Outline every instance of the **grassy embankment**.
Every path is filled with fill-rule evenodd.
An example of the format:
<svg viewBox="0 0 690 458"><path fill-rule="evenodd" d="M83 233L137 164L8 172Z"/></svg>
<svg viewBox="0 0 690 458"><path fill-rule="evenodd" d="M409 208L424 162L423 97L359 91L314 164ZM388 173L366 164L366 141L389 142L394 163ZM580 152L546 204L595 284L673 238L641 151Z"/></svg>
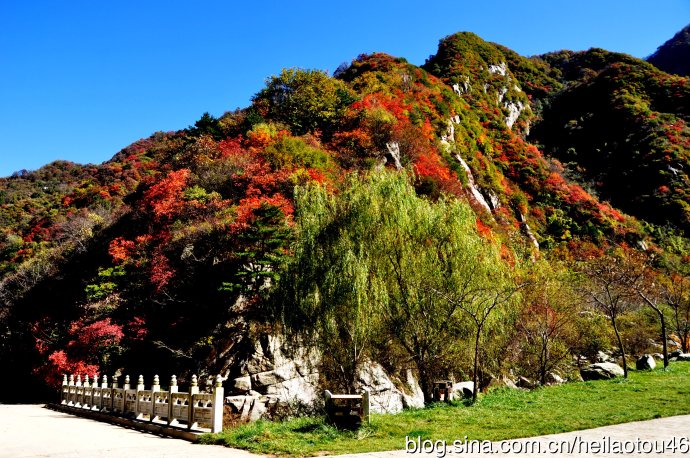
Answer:
<svg viewBox="0 0 690 458"><path fill-rule="evenodd" d="M679 362L671 364L666 372L660 369L649 372L630 371L629 379L572 383L526 391L503 389L483 395L474 406L454 405L436 405L421 409L407 410L395 415L372 415L371 423L354 432L340 431L318 418L303 418L282 422L261 421L226 430L219 434L203 436L202 442L220 444L249 450L256 453L306 455L338 454L403 449L406 436L437 440L444 439L450 442L456 439L501 440L580 430L607 425L690 413L690 363Z"/></svg>

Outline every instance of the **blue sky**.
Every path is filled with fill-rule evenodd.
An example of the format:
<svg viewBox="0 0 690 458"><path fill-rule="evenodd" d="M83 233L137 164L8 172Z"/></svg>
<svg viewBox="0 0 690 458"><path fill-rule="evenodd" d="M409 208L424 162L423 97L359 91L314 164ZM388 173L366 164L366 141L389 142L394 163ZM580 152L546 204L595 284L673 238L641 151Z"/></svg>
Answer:
<svg viewBox="0 0 690 458"><path fill-rule="evenodd" d="M154 132L180 129L192 124L206 111L217 116L226 111L246 106L268 77L286 67L316 68L331 71L361 53L380 51L407 58L411 63L420 64L435 51L440 38L459 31L473 31L486 40L499 42L526 56L561 49L581 50L596 46L645 58L690 21L690 1L587 0L573 1L549 0L488 0L431 2L399 1L277 2L183 1L60 2L4 0L0 6L0 177L24 168L30 170L57 159L96 164L106 160L128 144Z"/></svg>

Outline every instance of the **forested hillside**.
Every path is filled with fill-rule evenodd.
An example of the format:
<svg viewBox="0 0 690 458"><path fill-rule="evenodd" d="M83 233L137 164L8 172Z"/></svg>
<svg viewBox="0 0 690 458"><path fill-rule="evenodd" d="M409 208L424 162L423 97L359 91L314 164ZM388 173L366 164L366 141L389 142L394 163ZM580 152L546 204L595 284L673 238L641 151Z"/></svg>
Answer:
<svg viewBox="0 0 690 458"><path fill-rule="evenodd" d="M669 330L687 351L689 308L686 231L690 228L690 111L690 79L667 74L641 59L597 49L581 52L561 51L529 58L467 32L441 39L438 50L422 67L383 53L360 55L331 76L319 70L285 69L268 79L249 107L215 117L205 113L192 127L176 132L158 132L127 147L100 166L57 162L0 180L0 363L15 379L31 380L39 398L45 382L55 385L65 373L223 374L230 379L242 373L239 364L261 336L279 334L321 350L320 384L351 390L361 366L376 360L390 373L414 372L427 398L436 377L471 378L483 385L505 373L520 374L545 382L548 372L570 376L574 358L595 358L598 351L614 347L636 353L651 351L660 339L656 315L644 306L643 296L658 301L669 315ZM615 265L626 308L613 319L596 302L603 267Z"/></svg>

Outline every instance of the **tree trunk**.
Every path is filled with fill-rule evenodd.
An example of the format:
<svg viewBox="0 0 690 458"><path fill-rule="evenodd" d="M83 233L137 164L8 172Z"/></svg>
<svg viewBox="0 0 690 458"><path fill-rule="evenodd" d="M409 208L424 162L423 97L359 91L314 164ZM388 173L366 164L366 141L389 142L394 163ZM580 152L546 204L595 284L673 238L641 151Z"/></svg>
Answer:
<svg viewBox="0 0 690 458"><path fill-rule="evenodd" d="M626 356L622 340L618 331L615 319L612 315L611 320L617 340L619 347L623 360L624 378L627 378L628 374Z"/></svg>
<svg viewBox="0 0 690 458"><path fill-rule="evenodd" d="M478 360L479 346L481 331L482 330L481 326L477 326L477 331L475 341L474 357L473 372L473 388L472 401L473 405L476 402L478 389L479 389L478 384Z"/></svg>
<svg viewBox="0 0 690 458"><path fill-rule="evenodd" d="M661 321L662 347L663 354L664 370L667 368L669 363L668 359L667 342L667 334L665 318L663 313L661 310L657 310Z"/></svg>

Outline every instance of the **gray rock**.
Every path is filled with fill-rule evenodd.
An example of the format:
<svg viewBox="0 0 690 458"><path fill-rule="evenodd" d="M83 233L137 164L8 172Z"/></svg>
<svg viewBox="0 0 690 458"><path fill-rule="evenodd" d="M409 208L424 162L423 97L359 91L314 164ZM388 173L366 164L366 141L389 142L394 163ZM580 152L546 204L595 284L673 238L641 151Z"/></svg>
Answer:
<svg viewBox="0 0 690 458"><path fill-rule="evenodd" d="M452 389L455 398L470 398L473 396L474 388L474 383L471 381L466 381L464 382L460 382L453 384Z"/></svg>
<svg viewBox="0 0 690 458"><path fill-rule="evenodd" d="M690 353L682 353L677 357L677 361L690 361Z"/></svg>
<svg viewBox="0 0 690 458"><path fill-rule="evenodd" d="M501 388L505 387L514 389L518 389L518 387L512 380L505 376L502 376L498 378L492 376L487 386L488 389L497 388Z"/></svg>
<svg viewBox="0 0 690 458"><path fill-rule="evenodd" d="M671 357L678 357L682 354L682 350L679 349L672 351L670 354Z"/></svg>
<svg viewBox="0 0 690 458"><path fill-rule="evenodd" d="M636 370L652 370L656 367L656 363L653 356L648 354L645 354L639 358L636 362Z"/></svg>
<svg viewBox="0 0 690 458"><path fill-rule="evenodd" d="M553 372L550 372L546 374L546 384L549 385L556 385L565 383L565 380L557 374Z"/></svg>
<svg viewBox="0 0 690 458"><path fill-rule="evenodd" d="M423 393L419 385L411 371L407 371L406 375L407 381L402 381L389 375L379 363L373 362L368 362L363 365L358 375L356 387L358 391L365 389L370 392L371 412L384 413L396 413L407 407L415 407L419 408L424 406L424 400Z"/></svg>
<svg viewBox="0 0 690 458"><path fill-rule="evenodd" d="M232 382L231 387L232 392L248 392L252 389L251 382L251 377L247 376L235 378Z"/></svg>
<svg viewBox="0 0 690 458"><path fill-rule="evenodd" d="M598 351L597 354L596 359L597 363L603 363L614 362L614 360L611 355L602 351Z"/></svg>
<svg viewBox="0 0 690 458"><path fill-rule="evenodd" d="M624 376L624 372L621 367L614 363L595 363L580 370L580 373L584 381L610 379Z"/></svg>
<svg viewBox="0 0 690 458"><path fill-rule="evenodd" d="M653 353L652 355L654 359L663 361L664 358L663 354L659 353Z"/></svg>
<svg viewBox="0 0 690 458"><path fill-rule="evenodd" d="M523 376L520 376L516 382L516 385L520 388L528 389L532 389L536 387L536 383L527 378Z"/></svg>
<svg viewBox="0 0 690 458"><path fill-rule="evenodd" d="M262 372L251 375L251 382L253 387L259 388L265 388L271 385L274 385L285 380L273 371L268 371L266 372Z"/></svg>

